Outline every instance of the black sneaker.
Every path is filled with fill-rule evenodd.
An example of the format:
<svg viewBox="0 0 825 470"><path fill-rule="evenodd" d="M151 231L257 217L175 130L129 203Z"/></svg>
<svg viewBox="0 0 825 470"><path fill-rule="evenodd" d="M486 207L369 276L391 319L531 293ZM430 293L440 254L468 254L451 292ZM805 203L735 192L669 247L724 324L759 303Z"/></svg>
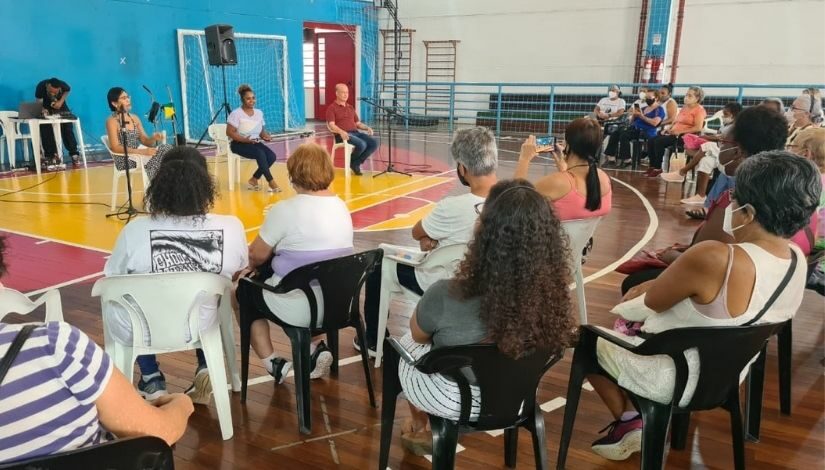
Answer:
<svg viewBox="0 0 825 470"><path fill-rule="evenodd" d="M359 341L357 336L352 339L354 340L353 341L352 346L356 351L361 352L361 349ZM368 348L368 357L370 358L374 358L377 356L376 349L374 346Z"/></svg>
<svg viewBox="0 0 825 470"><path fill-rule="evenodd" d="M362 172L359 165L351 165L350 168L353 174L354 174L357 176L362 176L363 173Z"/></svg>
<svg viewBox="0 0 825 470"><path fill-rule="evenodd" d="M277 357L271 360L272 372L269 373L274 377L276 384L282 384L289 372L292 368L292 363L280 357Z"/></svg>
<svg viewBox="0 0 825 470"><path fill-rule="evenodd" d="M324 341L320 341L316 347L310 358L312 367L310 375L310 379L315 379L324 377L329 375L331 365L333 361L333 355L327 346Z"/></svg>

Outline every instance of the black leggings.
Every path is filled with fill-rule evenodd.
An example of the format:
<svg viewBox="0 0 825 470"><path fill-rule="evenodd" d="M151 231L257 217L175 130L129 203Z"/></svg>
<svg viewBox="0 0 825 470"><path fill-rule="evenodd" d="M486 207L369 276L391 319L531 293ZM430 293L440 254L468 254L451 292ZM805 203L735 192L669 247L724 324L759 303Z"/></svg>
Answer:
<svg viewBox="0 0 825 470"><path fill-rule="evenodd" d="M657 169L661 169L665 150L677 143L678 137L671 135L659 135L648 140L648 155L650 162L650 168Z"/></svg>
<svg viewBox="0 0 825 470"><path fill-rule="evenodd" d="M269 183L273 178L269 168L276 160L276 155L265 143L243 143L233 141L230 145L231 151L245 158L257 160L258 167L252 177L257 180L263 175Z"/></svg>
<svg viewBox="0 0 825 470"><path fill-rule="evenodd" d="M621 287L621 292L623 296L632 288L647 281L655 279L666 269L663 268L650 268L652 269L647 269L628 275L623 281Z"/></svg>

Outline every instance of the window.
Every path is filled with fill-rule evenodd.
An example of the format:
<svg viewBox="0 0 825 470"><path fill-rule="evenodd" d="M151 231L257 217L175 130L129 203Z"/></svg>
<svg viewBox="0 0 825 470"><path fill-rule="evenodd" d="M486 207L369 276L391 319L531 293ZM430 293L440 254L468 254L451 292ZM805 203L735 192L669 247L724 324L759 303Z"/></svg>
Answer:
<svg viewBox="0 0 825 470"><path fill-rule="evenodd" d="M315 88L314 75L314 46L313 42L303 43L303 74L304 88Z"/></svg>

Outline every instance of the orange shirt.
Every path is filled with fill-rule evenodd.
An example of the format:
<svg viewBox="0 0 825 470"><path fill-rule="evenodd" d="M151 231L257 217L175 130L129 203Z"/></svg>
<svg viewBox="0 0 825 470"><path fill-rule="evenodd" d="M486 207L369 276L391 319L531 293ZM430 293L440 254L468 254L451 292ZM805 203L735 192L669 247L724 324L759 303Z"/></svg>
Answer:
<svg viewBox="0 0 825 470"><path fill-rule="evenodd" d="M671 133L683 133L689 129L693 128L697 125L701 126L707 115L706 111L700 104L691 108L686 106L682 108L676 117L675 121L671 129Z"/></svg>

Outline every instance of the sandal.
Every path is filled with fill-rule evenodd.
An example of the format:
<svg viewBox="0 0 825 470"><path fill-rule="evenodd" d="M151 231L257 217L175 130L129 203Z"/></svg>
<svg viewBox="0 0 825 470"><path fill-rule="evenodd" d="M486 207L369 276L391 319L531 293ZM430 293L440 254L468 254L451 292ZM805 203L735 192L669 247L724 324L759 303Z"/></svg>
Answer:
<svg viewBox="0 0 825 470"><path fill-rule="evenodd" d="M706 216L706 212L704 208L699 208L701 209L694 209L686 211L685 212L685 213L689 218L697 220L705 220Z"/></svg>
<svg viewBox="0 0 825 470"><path fill-rule="evenodd" d="M262 188L258 185L253 185L248 183L247 188L249 190L254 191L258 191Z"/></svg>

